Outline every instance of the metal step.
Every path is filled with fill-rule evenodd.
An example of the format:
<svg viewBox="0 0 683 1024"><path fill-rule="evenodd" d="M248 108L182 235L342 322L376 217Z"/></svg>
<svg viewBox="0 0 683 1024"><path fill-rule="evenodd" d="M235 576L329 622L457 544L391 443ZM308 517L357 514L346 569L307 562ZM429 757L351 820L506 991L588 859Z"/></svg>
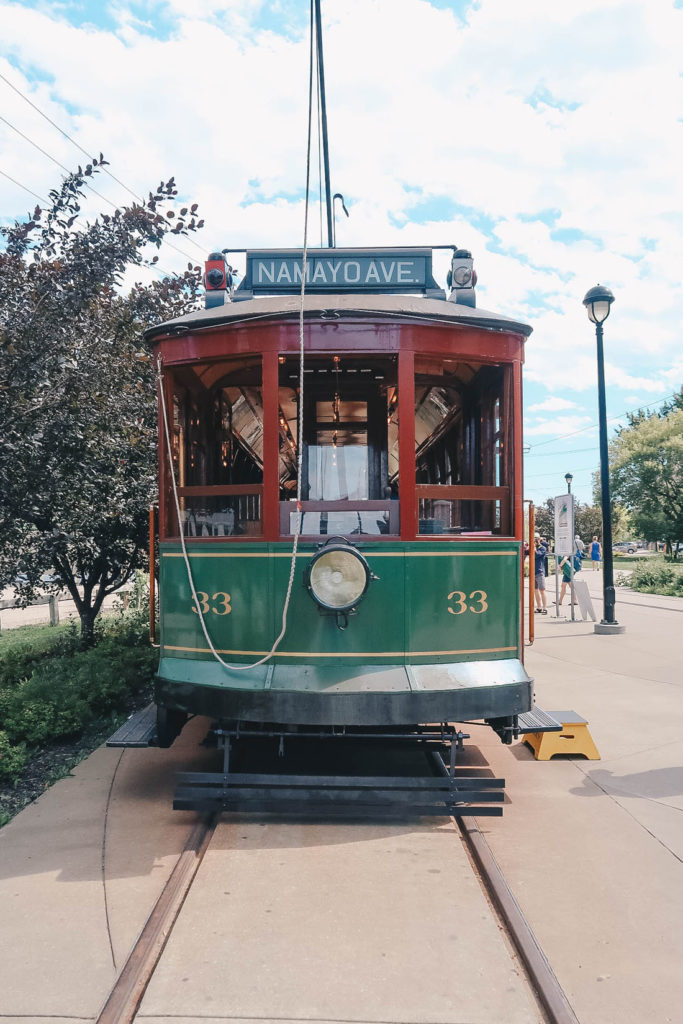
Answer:
<svg viewBox="0 0 683 1024"><path fill-rule="evenodd" d="M157 745L157 726L156 715L157 709L155 703L132 715L106 742L106 747L139 748Z"/></svg>
<svg viewBox="0 0 683 1024"><path fill-rule="evenodd" d="M561 732L563 727L561 723L553 716L537 707L534 707L531 711L518 715L518 728L520 734L547 732Z"/></svg>

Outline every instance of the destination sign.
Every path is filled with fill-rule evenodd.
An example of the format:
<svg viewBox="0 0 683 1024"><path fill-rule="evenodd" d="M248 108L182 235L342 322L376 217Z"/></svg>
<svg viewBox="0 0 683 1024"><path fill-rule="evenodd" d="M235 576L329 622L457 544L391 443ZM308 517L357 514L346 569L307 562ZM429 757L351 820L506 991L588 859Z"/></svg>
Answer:
<svg viewBox="0 0 683 1024"><path fill-rule="evenodd" d="M402 292L443 293L432 277L432 249L317 249L308 251L305 272L305 283L307 291L326 292ZM246 275L234 295L235 300L261 294L292 294L300 291L302 280L302 252L297 250L264 250L247 252Z"/></svg>

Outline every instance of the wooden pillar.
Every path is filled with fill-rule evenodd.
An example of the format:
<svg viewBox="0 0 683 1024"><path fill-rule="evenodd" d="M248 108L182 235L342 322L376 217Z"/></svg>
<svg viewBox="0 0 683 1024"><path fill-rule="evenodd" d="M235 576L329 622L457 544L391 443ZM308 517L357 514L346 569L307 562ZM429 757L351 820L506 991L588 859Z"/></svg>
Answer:
<svg viewBox="0 0 683 1024"><path fill-rule="evenodd" d="M398 378L399 446L399 485L401 532L401 540L413 540L417 534L416 466L415 451L415 385L414 352L410 350L400 350L398 358Z"/></svg>
<svg viewBox="0 0 683 1024"><path fill-rule="evenodd" d="M515 539L524 541L523 480L523 438L521 361L515 360L513 367L513 451L514 478L511 482L513 497L513 528Z"/></svg>
<svg viewBox="0 0 683 1024"><path fill-rule="evenodd" d="M279 419L278 415L279 399L279 367L277 350L263 352L263 503L262 516L264 539L272 541L278 539L279 535Z"/></svg>

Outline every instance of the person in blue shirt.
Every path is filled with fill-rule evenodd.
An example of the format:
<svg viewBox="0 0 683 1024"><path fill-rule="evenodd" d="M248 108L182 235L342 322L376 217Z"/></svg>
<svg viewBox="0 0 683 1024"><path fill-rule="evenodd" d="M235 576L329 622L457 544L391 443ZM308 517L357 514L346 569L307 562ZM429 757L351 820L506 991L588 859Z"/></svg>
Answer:
<svg viewBox="0 0 683 1024"><path fill-rule="evenodd" d="M542 540L539 534L536 534L534 544L534 594L537 614L547 614L547 600L545 582L545 568L548 550L547 546Z"/></svg>
<svg viewBox="0 0 683 1024"><path fill-rule="evenodd" d="M596 535L594 535L590 547L590 555L593 571L600 568L601 552L601 546Z"/></svg>

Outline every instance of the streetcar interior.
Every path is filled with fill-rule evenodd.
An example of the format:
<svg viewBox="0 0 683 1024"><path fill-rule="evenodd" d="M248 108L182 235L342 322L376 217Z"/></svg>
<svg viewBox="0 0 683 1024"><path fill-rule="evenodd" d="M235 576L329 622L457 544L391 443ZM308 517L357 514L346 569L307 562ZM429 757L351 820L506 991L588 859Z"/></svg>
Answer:
<svg viewBox="0 0 683 1024"><path fill-rule="evenodd" d="M416 486L418 501L419 534L509 534L511 529L511 367L418 356L415 365Z"/></svg>
<svg viewBox="0 0 683 1024"><path fill-rule="evenodd" d="M263 535L264 405L277 401L278 445L279 536L292 536L298 523L303 536L345 535L396 536L400 535L398 357L394 355L362 356L344 354L308 357L304 366L301 507L296 506L300 382L298 356L279 356L277 395L264 395L261 356L247 356L173 368L168 384L172 454L183 532L188 537L258 537ZM434 356L416 356L414 394L415 487L410 498L417 502L417 532L421 535L511 535L512 367ZM178 535L178 525L171 495L167 487L167 535Z"/></svg>

